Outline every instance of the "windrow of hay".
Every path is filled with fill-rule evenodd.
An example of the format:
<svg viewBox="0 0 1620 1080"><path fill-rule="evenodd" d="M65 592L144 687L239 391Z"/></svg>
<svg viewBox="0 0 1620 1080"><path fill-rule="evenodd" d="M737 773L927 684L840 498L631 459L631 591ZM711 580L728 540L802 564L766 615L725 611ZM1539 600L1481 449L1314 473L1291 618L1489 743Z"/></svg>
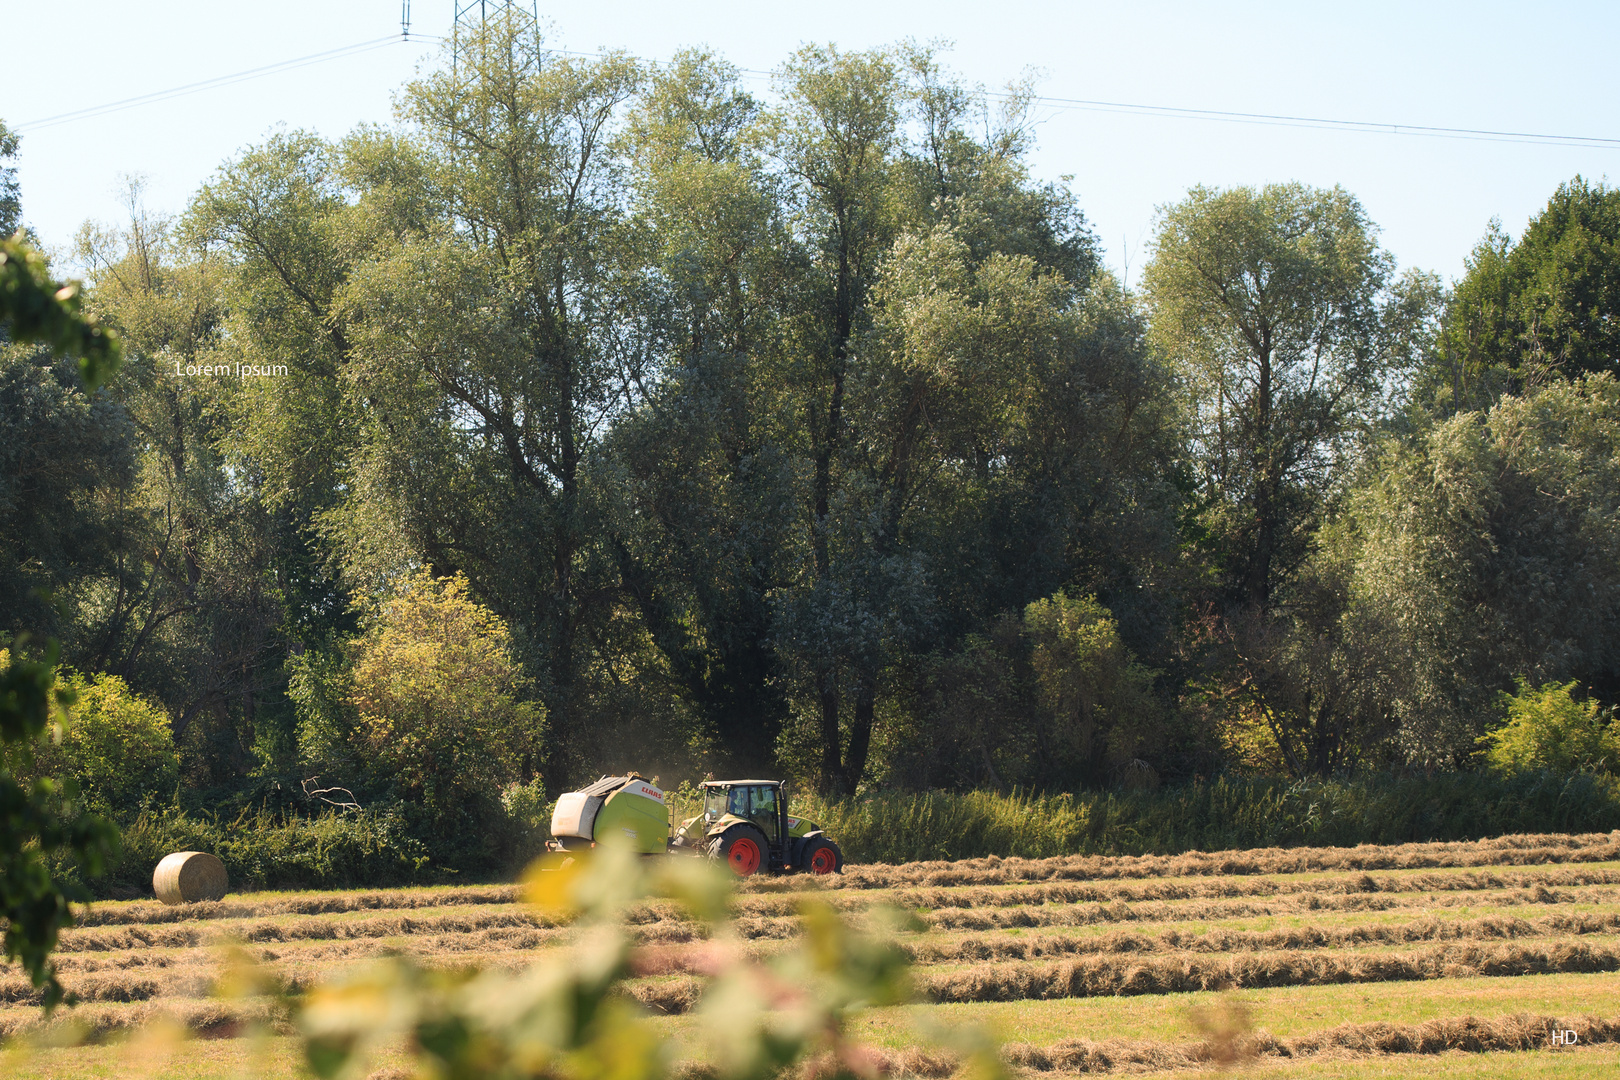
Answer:
<svg viewBox="0 0 1620 1080"><path fill-rule="evenodd" d="M1115 931L1097 936L1042 935L1033 937L971 938L954 942L932 942L926 938L906 946L915 961L922 964L988 960L1037 959L1069 955L1138 955L1186 952L1209 954L1287 950L1337 949L1435 942L1522 940L1567 935L1613 934L1620 930L1620 913L1584 915L1557 915L1531 920L1494 916L1470 920L1423 919L1402 924L1343 927L1304 926L1266 931L1238 931L1215 929L1201 934L1172 929L1153 935L1140 932Z"/></svg>
<svg viewBox="0 0 1620 1080"><path fill-rule="evenodd" d="M250 1023L264 1024L280 1034L292 1034L292 1028L280 1007L265 999L237 1001L165 999L143 1001L133 1004L92 1003L57 1012L48 1017L38 1008L13 1008L0 1010L0 1040L26 1035L42 1035L54 1030L72 1030L92 1040L133 1030L165 1018L171 1019L193 1033L208 1036L227 1036L236 1034Z"/></svg>
<svg viewBox="0 0 1620 1080"><path fill-rule="evenodd" d="M1620 891L1610 888L1553 890L1535 889L1440 895L1373 895L1268 897L1257 900L1149 901L1130 904L1117 900L1109 904L1084 904L997 908L944 908L920 913L920 917L935 929L972 930L1180 921L1206 921L1312 913L1329 914L1424 912L1454 908L1539 906L1570 903L1593 904L1620 904Z"/></svg>
<svg viewBox="0 0 1620 1080"><path fill-rule="evenodd" d="M1620 861L1620 834L1601 833L1576 835L1520 835L1475 842L1406 844L1393 846L1363 845L1351 848L1268 848L1218 852L1188 852L1180 855L1104 856L1061 856L1039 859L985 857L978 859L850 866L829 884L843 888L886 888L901 885L971 885L1058 880L1098 880L1166 877L1243 876L1353 870L1437 869Z"/></svg>
<svg viewBox="0 0 1620 1080"><path fill-rule="evenodd" d="M1289 951L1216 957L1183 954L1162 958L1088 957L1057 964L984 964L949 972L918 972L918 988L934 1002L1012 1001L1354 983L1541 974L1620 971L1620 949L1581 942L1545 944L1447 945L1403 952L1342 954L1320 951Z"/></svg>
<svg viewBox="0 0 1620 1080"><path fill-rule="evenodd" d="M555 922L539 912L524 907L484 912L443 914L425 917L383 916L362 919L338 920L310 917L296 920L241 922L223 926L139 925L66 931L62 936L58 952L115 951L143 948L176 948L205 946L231 941L255 943L397 937L450 932L466 933L493 928L514 927L541 929L554 928Z"/></svg>
<svg viewBox="0 0 1620 1080"><path fill-rule="evenodd" d="M1430 873L1377 876L1361 874L1278 881L1271 878L1078 883L920 889L897 889L883 897L883 901L900 907L933 910L974 907L1015 907L1046 904L1057 904L1226 899L1296 895L1328 896L1379 893L1404 894L1519 889L1541 889L1620 885L1620 869L1587 867L1495 872L1472 870L1446 874Z"/></svg>
<svg viewBox="0 0 1620 1080"><path fill-rule="evenodd" d="M1554 1031L1576 1031L1580 1046L1620 1042L1620 1019L1596 1017L1567 1018L1517 1013L1489 1020L1471 1016L1436 1019L1415 1026L1384 1023L1343 1025L1311 1035L1283 1038L1257 1033L1238 1038L1235 1048L1239 1059L1272 1058L1300 1059L1331 1053L1336 1057L1442 1053L1453 1051L1477 1053L1552 1050L1551 1036ZM1077 1039L1039 1046L1021 1043L1004 1046L1003 1057L1011 1065L1033 1072L1076 1073L1158 1071L1207 1065L1224 1057L1208 1043L1186 1044L1122 1040L1098 1042Z"/></svg>
<svg viewBox="0 0 1620 1080"><path fill-rule="evenodd" d="M98 902L75 909L75 920L81 926L152 924L289 915L316 915L379 910L419 909L457 906L509 904L521 899L521 888L512 884L473 888L376 891L345 891L262 896L171 906L154 901Z"/></svg>

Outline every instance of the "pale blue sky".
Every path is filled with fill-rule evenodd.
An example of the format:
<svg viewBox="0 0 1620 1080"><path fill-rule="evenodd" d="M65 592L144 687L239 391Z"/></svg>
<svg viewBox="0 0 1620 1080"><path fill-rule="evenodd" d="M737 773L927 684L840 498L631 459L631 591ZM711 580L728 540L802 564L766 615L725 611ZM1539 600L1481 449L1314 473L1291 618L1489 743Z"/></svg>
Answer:
<svg viewBox="0 0 1620 1080"><path fill-rule="evenodd" d="M801 5L624 1L563 7L539 5L565 49L617 47L660 60L686 45L708 44L745 69L769 70L802 41L830 41L852 49L908 38L954 40L947 62L968 78L995 89L1030 67L1041 71L1040 93L1052 97L1409 124L1619 138L1620 3L1275 3L905 2L830 0ZM399 0L281 0L277 3L0 0L0 30L9 67L0 83L0 117L23 130L21 169L25 216L48 244L64 244L84 219L117 220L119 174L145 174L151 208L174 213L221 162L281 125L337 136L359 123L389 121L391 95L434 48L422 43L401 44L54 127L27 125L51 116L399 33ZM1051 108L1042 111L1035 168L1045 178L1067 175L1117 269L1128 256L1135 277L1157 205L1178 199L1191 184L1339 183L1361 198L1400 263L1455 276L1493 215L1515 235L1561 182L1576 174L1620 180L1620 146L1580 147L1332 131ZM413 30L437 36L449 26L454 0L413 0Z"/></svg>

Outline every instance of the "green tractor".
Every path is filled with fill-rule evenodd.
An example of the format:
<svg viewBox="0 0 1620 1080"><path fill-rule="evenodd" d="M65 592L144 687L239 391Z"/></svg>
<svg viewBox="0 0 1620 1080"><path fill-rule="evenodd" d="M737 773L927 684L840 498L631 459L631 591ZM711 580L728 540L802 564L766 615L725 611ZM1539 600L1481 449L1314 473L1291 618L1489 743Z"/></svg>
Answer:
<svg viewBox="0 0 1620 1080"><path fill-rule="evenodd" d="M788 815L786 792L781 781L750 779L746 780L706 781L699 786L704 798L704 812L681 823L669 845L673 849L723 860L739 876L750 876L758 872L806 870L814 874L829 874L843 870L843 853L815 823Z"/></svg>
<svg viewBox="0 0 1620 1080"><path fill-rule="evenodd" d="M606 776L584 789L561 795L553 811L549 849L556 854L585 851L609 839L648 856L668 851L722 860L738 875L806 870L817 875L842 871L843 854L815 823L787 815L786 793L780 780L706 781L699 786L704 798L704 812L683 822L671 838L669 810L664 793L647 777L632 773L622 776Z"/></svg>

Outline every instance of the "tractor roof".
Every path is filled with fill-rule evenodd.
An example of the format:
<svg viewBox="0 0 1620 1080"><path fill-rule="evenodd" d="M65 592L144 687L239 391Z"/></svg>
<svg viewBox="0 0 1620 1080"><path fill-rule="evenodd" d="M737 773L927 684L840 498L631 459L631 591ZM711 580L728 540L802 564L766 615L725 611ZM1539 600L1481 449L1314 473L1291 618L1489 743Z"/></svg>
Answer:
<svg viewBox="0 0 1620 1080"><path fill-rule="evenodd" d="M751 779L739 779L737 780L707 780L699 784L700 788L723 787L749 785L766 785L777 786L781 785L781 780Z"/></svg>

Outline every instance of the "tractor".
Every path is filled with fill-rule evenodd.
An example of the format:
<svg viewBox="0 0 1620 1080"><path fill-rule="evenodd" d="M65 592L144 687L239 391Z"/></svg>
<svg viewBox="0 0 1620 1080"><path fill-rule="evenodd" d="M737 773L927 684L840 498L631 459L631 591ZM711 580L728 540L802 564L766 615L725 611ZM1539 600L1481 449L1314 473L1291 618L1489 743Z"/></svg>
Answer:
<svg viewBox="0 0 1620 1080"><path fill-rule="evenodd" d="M704 782L699 786L704 798L703 813L682 823L670 843L671 850L684 850L723 860L739 876L750 876L757 872L806 870L816 875L842 872L843 854L815 823L788 815L787 797L781 781L749 779Z"/></svg>
<svg viewBox="0 0 1620 1080"><path fill-rule="evenodd" d="M553 811L549 849L557 853L584 851L610 839L645 855L679 853L723 860L738 876L799 870L824 875L841 871L844 862L840 850L815 823L787 815L786 793L780 780L705 781L700 787L704 801L703 813L684 821L671 837L669 810L662 791L649 779L634 773L624 776L605 777L579 791L562 794Z"/></svg>

